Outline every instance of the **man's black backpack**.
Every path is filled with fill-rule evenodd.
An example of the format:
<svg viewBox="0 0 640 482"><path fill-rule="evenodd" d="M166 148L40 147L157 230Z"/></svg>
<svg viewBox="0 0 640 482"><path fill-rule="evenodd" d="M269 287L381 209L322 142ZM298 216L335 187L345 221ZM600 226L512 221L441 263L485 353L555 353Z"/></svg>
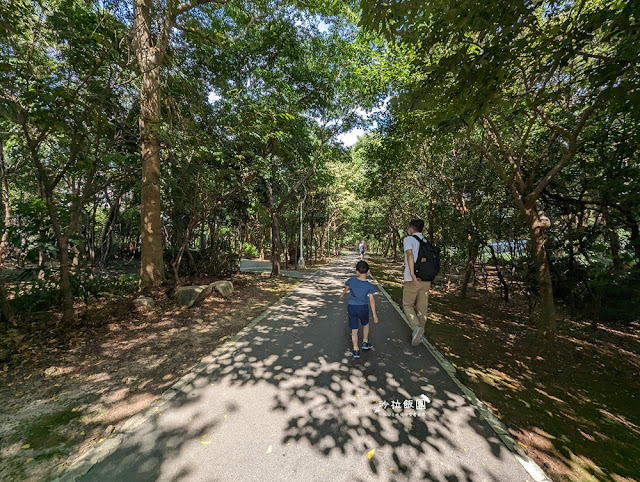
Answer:
<svg viewBox="0 0 640 482"><path fill-rule="evenodd" d="M417 278L426 281L432 281L440 271L440 248L432 246L426 239L422 239L415 235L412 236L420 242L420 246L417 259L414 265L414 272Z"/></svg>

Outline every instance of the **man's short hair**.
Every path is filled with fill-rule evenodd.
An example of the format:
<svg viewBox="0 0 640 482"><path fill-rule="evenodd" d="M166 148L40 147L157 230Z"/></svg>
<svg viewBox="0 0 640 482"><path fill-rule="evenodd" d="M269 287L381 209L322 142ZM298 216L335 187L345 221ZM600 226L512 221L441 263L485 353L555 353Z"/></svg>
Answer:
<svg viewBox="0 0 640 482"><path fill-rule="evenodd" d="M361 274L365 274L369 272L369 266L367 262L363 260L360 260L356 265L356 271Z"/></svg>
<svg viewBox="0 0 640 482"><path fill-rule="evenodd" d="M414 228L416 231L421 233L424 227L424 221L420 219L414 219L410 221L409 226Z"/></svg>

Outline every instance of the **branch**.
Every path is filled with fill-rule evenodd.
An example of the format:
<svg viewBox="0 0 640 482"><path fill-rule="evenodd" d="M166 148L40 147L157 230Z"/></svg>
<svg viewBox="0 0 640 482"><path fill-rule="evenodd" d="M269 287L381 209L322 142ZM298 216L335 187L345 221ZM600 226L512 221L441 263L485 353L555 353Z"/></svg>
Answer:
<svg viewBox="0 0 640 482"><path fill-rule="evenodd" d="M485 145L481 143L479 144L473 142L469 139L469 145L477 151L481 155L487 159L487 160L498 173L498 174L503 181L507 190L512 194L517 202L521 201L521 196L514 185L513 178L509 178L506 172L491 153L488 150Z"/></svg>
<svg viewBox="0 0 640 482"><path fill-rule="evenodd" d="M226 4L228 0L193 0L189 1L186 1L179 4L176 8L174 12L171 12L172 16L174 19L181 14L185 13L195 8L208 3Z"/></svg>
<svg viewBox="0 0 640 482"><path fill-rule="evenodd" d="M316 172L317 156L310 170L301 178L298 181L290 190L280 202L275 211L276 214L279 214L286 204L293 196L300 186L305 182Z"/></svg>
<svg viewBox="0 0 640 482"><path fill-rule="evenodd" d="M539 115L540 115L547 126L551 129L568 139L571 137L571 132L567 129L560 125L553 122L547 115L543 109L539 106L535 106L534 108Z"/></svg>
<svg viewBox="0 0 640 482"><path fill-rule="evenodd" d="M519 163L516 163L513 157L504 145L496 125L491 119L486 119L493 131L487 128L486 124L483 126L485 130L499 148L502 155L509 163L512 169L512 173L511 178L515 178L521 191L524 191L524 181L522 178L521 171Z"/></svg>
<svg viewBox="0 0 640 482"><path fill-rule="evenodd" d="M522 135L519 156L519 162L521 165L524 155L524 150L529 137L531 131L534 125L537 118L537 114L534 110L533 116L532 116L523 136Z"/></svg>
<svg viewBox="0 0 640 482"><path fill-rule="evenodd" d="M208 42L220 47L227 43L223 40L218 39L211 36L205 33L201 30L192 28L187 26L176 23L174 26L181 31L193 34Z"/></svg>
<svg viewBox="0 0 640 482"><path fill-rule="evenodd" d="M593 104L584 110L574 130L570 134L567 129L563 128L561 129L569 133L568 138L569 148L561 159L541 181L540 180L531 194L526 197L533 201L535 201L540 194L549 184L553 179L574 157L578 149L577 137L582 131L589 117L594 110L597 104L597 98Z"/></svg>
<svg viewBox="0 0 640 482"><path fill-rule="evenodd" d="M553 133L550 139L545 148L541 154L538 158L525 185L525 190L529 190L533 184L537 170L539 169L543 161L548 154L550 148L553 144L557 138L557 133Z"/></svg>

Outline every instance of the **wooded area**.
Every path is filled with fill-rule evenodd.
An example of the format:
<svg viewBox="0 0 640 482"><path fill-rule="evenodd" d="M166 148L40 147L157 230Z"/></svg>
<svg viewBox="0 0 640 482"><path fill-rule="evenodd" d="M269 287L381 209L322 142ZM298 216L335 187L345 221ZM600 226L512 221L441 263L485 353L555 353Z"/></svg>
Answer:
<svg viewBox="0 0 640 482"><path fill-rule="evenodd" d="M640 2L597 0L519 2L427 1L165 0L10 0L0 3L0 173L1 177L0 256L0 362L11 363L26 333L51 330L77 330L83 323L77 312L99 298L172 291L197 276L221 277L238 271L241 258L270 258L274 277L280 276L281 264L296 268L301 255L308 261L335 256L365 239L367 250L395 260L402 259L402 242L410 218L424 218L426 236L441 248L444 273L461 268L460 296L464 298L478 271L489 265L506 304L516 292L528 297L530 322L537 326L539 346L553 352L559 324L558 305L591 325L637 330L640 319ZM340 140L357 128L365 132L354 145L346 146Z"/></svg>
<svg viewBox="0 0 640 482"><path fill-rule="evenodd" d="M581 311L595 323L638 321L640 243L638 185L638 7L634 2L518 3L484 7L480 16L472 3L404 2L400 5L363 1L361 6L347 2L254 2L246 4L218 1L114 2L17 0L3 3L0 12L2 61L0 72L3 231L1 248L3 333L14 329L34 311L59 309L62 324L74 321L77 302L105 293L179 283L192 273L218 275L235 271L241 256L271 256L274 277L279 275L281 262L295 265L299 257L299 208L304 199L303 236L307 258L328 255L365 239L378 250L396 257L408 218L425 217L431 239L442 247L448 263L466 263L462 297L482 250L488 249L508 301L510 277L532 297L541 336L552 341L557 330L555 308L558 301ZM367 124L370 132L346 150L337 136ZM490 247L503 243L527 243L527 251L498 256ZM139 262L139 274L104 275L106 267L118 268Z"/></svg>

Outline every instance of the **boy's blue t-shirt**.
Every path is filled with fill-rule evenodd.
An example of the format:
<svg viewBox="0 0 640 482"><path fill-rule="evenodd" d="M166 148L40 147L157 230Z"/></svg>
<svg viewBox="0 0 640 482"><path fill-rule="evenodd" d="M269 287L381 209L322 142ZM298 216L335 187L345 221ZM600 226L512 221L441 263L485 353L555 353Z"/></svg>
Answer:
<svg viewBox="0 0 640 482"><path fill-rule="evenodd" d="M375 293L375 289L373 285L368 281L364 281L360 280L356 277L352 277L346 281L345 285L350 287L350 296L348 304L353 305L368 305L369 301L367 296L371 293Z"/></svg>

